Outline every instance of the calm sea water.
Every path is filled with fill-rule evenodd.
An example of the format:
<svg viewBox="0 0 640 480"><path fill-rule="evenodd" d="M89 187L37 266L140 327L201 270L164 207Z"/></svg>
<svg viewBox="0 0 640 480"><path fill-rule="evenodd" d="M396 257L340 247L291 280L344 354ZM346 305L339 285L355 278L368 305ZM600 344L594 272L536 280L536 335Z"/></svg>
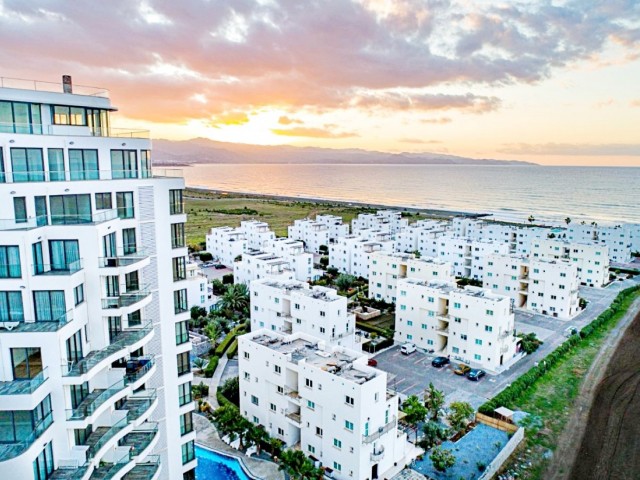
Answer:
<svg viewBox="0 0 640 480"><path fill-rule="evenodd" d="M374 165L306 165L286 164L218 165L202 164L182 169L187 185L230 191L381 204L390 206L427 208L488 213L507 219L523 219L532 214L539 219L559 220L569 216L574 222L583 220L640 222L640 168L587 167L496 166Z"/></svg>

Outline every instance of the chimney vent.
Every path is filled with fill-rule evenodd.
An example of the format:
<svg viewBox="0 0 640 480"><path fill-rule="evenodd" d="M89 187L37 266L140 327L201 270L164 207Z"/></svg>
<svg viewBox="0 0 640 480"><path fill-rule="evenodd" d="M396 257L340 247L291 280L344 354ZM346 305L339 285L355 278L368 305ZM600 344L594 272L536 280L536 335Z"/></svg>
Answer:
<svg viewBox="0 0 640 480"><path fill-rule="evenodd" d="M71 94L72 93L72 77L69 75L63 75L62 78L63 92Z"/></svg>

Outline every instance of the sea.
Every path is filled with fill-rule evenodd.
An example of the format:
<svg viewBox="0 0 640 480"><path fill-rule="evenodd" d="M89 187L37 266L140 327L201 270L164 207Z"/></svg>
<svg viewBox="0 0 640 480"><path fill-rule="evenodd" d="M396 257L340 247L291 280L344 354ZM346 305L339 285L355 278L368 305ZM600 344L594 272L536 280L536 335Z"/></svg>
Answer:
<svg viewBox="0 0 640 480"><path fill-rule="evenodd" d="M321 199L393 206L490 214L501 220L522 221L532 215L538 220L562 222L568 216L572 222L591 221L606 223L631 222L640 223L640 167L598 167L474 165L286 164L198 164L180 168L188 186L227 191L293 197L304 199Z"/></svg>

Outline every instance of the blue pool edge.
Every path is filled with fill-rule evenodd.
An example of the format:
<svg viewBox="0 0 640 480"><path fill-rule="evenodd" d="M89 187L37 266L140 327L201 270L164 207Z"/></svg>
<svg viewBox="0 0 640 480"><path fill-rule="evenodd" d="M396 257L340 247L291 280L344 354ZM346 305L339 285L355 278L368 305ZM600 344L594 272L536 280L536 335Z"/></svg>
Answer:
<svg viewBox="0 0 640 480"><path fill-rule="evenodd" d="M238 462L245 475L252 480L260 480L260 478L253 475L249 470L241 455L237 457L221 451L209 446L203 444L196 441L195 443L196 447L206 450L216 454Z"/></svg>

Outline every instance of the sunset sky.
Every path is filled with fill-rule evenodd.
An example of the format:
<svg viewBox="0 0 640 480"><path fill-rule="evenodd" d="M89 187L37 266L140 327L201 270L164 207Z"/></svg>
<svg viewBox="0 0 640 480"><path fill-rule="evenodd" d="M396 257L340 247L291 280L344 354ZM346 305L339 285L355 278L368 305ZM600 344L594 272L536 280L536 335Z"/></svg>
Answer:
<svg viewBox="0 0 640 480"><path fill-rule="evenodd" d="M401 0L280 0L90 0L0 0L0 60L2 76L57 81L63 73L73 75L74 83L109 88L113 103L120 108L116 126L149 128L155 138L184 139L199 137L242 143L307 145L336 148L361 148L386 151L429 151L474 157L527 160L545 164L640 165L640 2L636 0L576 1Z"/></svg>

